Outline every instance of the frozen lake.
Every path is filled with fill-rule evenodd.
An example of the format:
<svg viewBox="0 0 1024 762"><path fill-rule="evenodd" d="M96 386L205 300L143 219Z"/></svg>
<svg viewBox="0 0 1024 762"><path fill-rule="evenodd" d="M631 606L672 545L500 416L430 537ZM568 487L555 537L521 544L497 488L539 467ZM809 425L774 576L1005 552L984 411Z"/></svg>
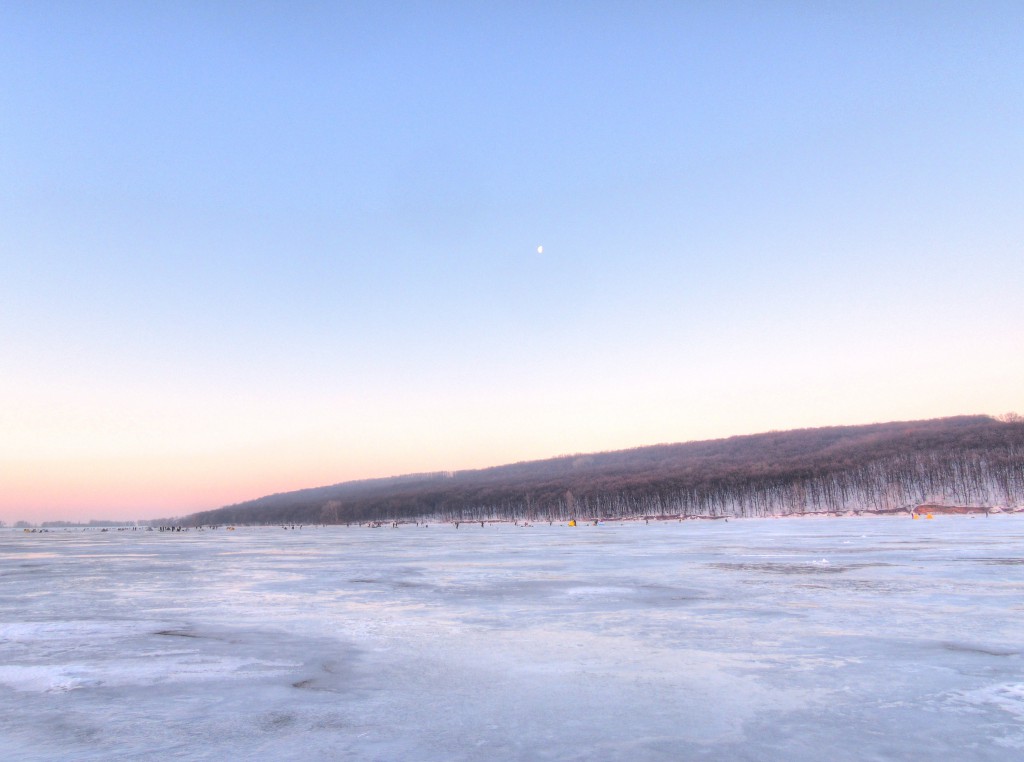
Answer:
<svg viewBox="0 0 1024 762"><path fill-rule="evenodd" d="M981 517L800 519L535 527L472 524L362 528L246 529L180 533L53 530L48 533L0 532L0 745L4 759L30 760L139 758L309 760L1015 760L1024 758L1024 516Z"/></svg>

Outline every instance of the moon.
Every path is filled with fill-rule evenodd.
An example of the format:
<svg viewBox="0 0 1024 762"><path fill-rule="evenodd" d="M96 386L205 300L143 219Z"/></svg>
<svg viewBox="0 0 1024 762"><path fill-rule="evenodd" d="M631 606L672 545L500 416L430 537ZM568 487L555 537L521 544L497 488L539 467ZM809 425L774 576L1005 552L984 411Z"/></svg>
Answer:
<svg viewBox="0 0 1024 762"><path fill-rule="evenodd" d="M537 253L539 254L543 254L543 247L542 245L538 245L537 248Z"/></svg>

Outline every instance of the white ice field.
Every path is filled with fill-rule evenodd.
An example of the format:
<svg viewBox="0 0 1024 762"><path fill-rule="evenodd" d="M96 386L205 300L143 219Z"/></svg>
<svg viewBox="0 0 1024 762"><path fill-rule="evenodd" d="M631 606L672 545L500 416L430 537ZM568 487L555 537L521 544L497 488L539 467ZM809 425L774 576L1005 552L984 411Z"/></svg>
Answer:
<svg viewBox="0 0 1024 762"><path fill-rule="evenodd" d="M48 533L0 532L0 757L7 760L201 759L274 760L1013 760L1024 759L1024 516L904 518L780 519L522 527L499 525L239 529L181 533L54 530Z"/></svg>

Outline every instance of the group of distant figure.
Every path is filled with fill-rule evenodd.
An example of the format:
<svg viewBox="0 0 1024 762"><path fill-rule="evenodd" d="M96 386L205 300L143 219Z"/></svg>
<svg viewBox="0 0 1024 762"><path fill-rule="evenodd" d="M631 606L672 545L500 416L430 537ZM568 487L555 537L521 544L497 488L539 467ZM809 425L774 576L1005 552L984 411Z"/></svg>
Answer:
<svg viewBox="0 0 1024 762"><path fill-rule="evenodd" d="M162 525L157 527L151 526L133 526L117 527L115 531L140 531L168 533L177 533L193 531L201 532L221 529L234 530L235 526L213 525L201 525L193 527L181 525ZM403 525L409 524L424 528L429 528L429 522L412 519L387 521L375 520L357 523L357 527L380 528L387 524L396 529ZM463 523L479 523L480 528L484 528L487 524L507 522L488 520L450 520L445 522L458 530ZM575 527L582 523L591 524L597 526L606 523L601 519L580 519L570 518L565 522L568 527ZM280 524L282 530L302 530L308 527L315 528L326 528L329 524ZM513 520L512 524L517 527L529 528L537 525L528 520ZM25 532L39 533L53 531L48 528L24 528ZM82 527L81 531L97 530L101 532L109 532L111 528ZM644 523L649 524L650 518L644 516ZM553 526L554 520L549 518L548 525ZM344 526L351 527L353 522L346 522ZM73 530L66 527L62 530L67 532Z"/></svg>
<svg viewBox="0 0 1024 762"><path fill-rule="evenodd" d="M84 527L62 527L64 532L75 531L93 531L108 532L113 529L119 532L136 531L179 533L193 531L201 532L222 529L235 530L235 526L213 525L201 525L193 527L181 525L141 526L134 525L113 528L92 526ZM357 526L372 528L381 528L387 523L394 529L406 524L413 524L418 527L428 528L430 524L426 521L410 519L385 521L377 520L359 522ZM654 521L663 521L675 519L679 522L696 518L729 520L728 516L682 516L678 517L654 516ZM567 527L575 527L584 523L596 526L606 523L603 519L593 518L582 519L570 518L566 522ZM474 520L470 521L453 519L445 522L458 530L463 523L478 523L483 529L486 524L508 522L489 520ZM282 530L301 530L308 527L317 528L326 528L329 524L280 524ZM920 506L916 509L908 509L911 516L916 519L920 517L933 518L932 511L921 510L932 506ZM47 527L21 527L25 533L45 533L57 530ZM988 518L991 509L970 508L953 510L948 512L983 512ZM528 520L513 520L513 526L527 528L536 526ZM650 524L651 516L642 517L645 524ZM344 522L345 527L351 527L354 522ZM549 518L548 525L553 526L554 520ZM824 513L819 515L841 515Z"/></svg>

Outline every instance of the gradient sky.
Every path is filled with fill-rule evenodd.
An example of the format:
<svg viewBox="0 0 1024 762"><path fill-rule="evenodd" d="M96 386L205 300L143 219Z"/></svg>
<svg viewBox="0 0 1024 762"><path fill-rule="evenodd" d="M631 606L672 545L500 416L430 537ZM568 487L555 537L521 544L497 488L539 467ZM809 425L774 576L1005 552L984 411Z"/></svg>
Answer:
<svg viewBox="0 0 1024 762"><path fill-rule="evenodd" d="M1009 3L778 2L552 3L14 2L0 3L0 520L168 517L289 489L416 471L453 470L556 455L781 429L1024 409L1024 5Z"/></svg>

